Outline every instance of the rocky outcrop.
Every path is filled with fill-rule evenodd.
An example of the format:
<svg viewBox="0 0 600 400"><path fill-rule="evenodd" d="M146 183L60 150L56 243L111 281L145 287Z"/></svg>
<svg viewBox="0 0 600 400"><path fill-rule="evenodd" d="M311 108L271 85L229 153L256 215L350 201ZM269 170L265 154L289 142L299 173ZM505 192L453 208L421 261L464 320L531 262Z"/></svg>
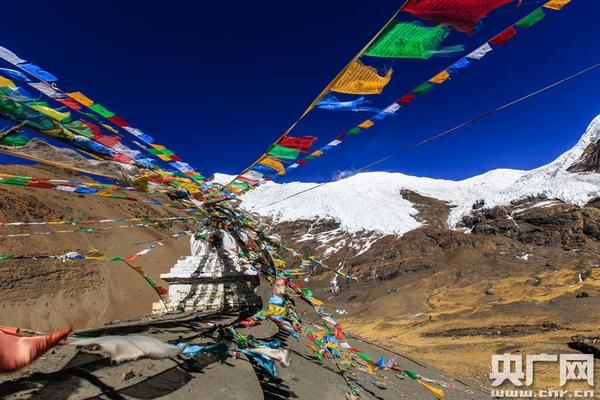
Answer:
<svg viewBox="0 0 600 400"><path fill-rule="evenodd" d="M600 173L600 141L596 141L596 142L588 146L584 151L580 159L575 163L568 167L567 171L575 173L578 172L589 172Z"/></svg>
<svg viewBox="0 0 600 400"><path fill-rule="evenodd" d="M557 201L546 200L538 198L529 198L524 200L514 201L506 206L477 210L463 218L462 225L470 229L473 234L490 235L502 235L526 243L551 246L559 245L572 246L590 239L595 240L600 240L600 210L590 207L579 207Z"/></svg>

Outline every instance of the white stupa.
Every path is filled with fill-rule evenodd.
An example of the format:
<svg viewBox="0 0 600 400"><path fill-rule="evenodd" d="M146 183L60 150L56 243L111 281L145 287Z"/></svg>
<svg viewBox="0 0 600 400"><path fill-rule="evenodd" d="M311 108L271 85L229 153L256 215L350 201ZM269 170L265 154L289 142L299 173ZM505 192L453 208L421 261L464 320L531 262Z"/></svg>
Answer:
<svg viewBox="0 0 600 400"><path fill-rule="evenodd" d="M167 305L170 310L189 311L233 311L260 308L262 304L260 297L254 293L259 281L256 268L246 258L240 257L241 251L240 245L247 241L248 237L246 233L240 232L237 238L226 230L207 227L191 237L190 244L191 256L181 257L168 273L161 275L161 279L169 283L169 289ZM154 309L164 308L157 304Z"/></svg>

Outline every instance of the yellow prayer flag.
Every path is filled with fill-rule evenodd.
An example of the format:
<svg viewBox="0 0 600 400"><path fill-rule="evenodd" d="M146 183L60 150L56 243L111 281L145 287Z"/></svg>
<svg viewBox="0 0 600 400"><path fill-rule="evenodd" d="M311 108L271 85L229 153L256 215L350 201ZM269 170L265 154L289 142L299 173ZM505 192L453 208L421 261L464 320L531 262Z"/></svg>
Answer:
<svg viewBox="0 0 600 400"><path fill-rule="evenodd" d="M51 118L56 121L61 122L66 120L71 117L69 112L60 112L56 110L46 106L40 105L32 105L29 107Z"/></svg>
<svg viewBox="0 0 600 400"><path fill-rule="evenodd" d="M430 79L429 80L430 83L440 84L446 81L450 76L450 74L445 70L442 71Z"/></svg>
<svg viewBox="0 0 600 400"><path fill-rule="evenodd" d="M0 87L6 87L15 88L16 86L12 80L0 76Z"/></svg>
<svg viewBox="0 0 600 400"><path fill-rule="evenodd" d="M543 7L555 10L560 10L572 0L551 0L549 1L543 5Z"/></svg>
<svg viewBox="0 0 600 400"><path fill-rule="evenodd" d="M313 297L308 298L308 299L313 305L318 307L319 306L323 305L323 302Z"/></svg>
<svg viewBox="0 0 600 400"><path fill-rule="evenodd" d="M102 126L106 129L112 132L113 133L118 133L118 131L111 126L106 124L101 123Z"/></svg>
<svg viewBox="0 0 600 400"><path fill-rule="evenodd" d="M273 304L269 304L268 306L268 310L263 310L262 312L265 317L278 316L286 317L287 313L287 309Z"/></svg>
<svg viewBox="0 0 600 400"><path fill-rule="evenodd" d="M374 126L374 123L370 120L366 120L364 121L358 125L359 128L364 129L368 129L373 126Z"/></svg>
<svg viewBox="0 0 600 400"><path fill-rule="evenodd" d="M167 155L163 154L157 154L156 157L158 157L160 159L164 161L170 161L171 159L171 157Z"/></svg>
<svg viewBox="0 0 600 400"><path fill-rule="evenodd" d="M280 175L285 175L285 167L278 161L272 158L265 156L258 163L258 164L269 167L275 169L278 173Z"/></svg>
<svg viewBox="0 0 600 400"><path fill-rule="evenodd" d="M81 92L72 92L70 93L66 93L68 97L72 98L73 99L79 103L85 106L89 107L95 103Z"/></svg>
<svg viewBox="0 0 600 400"><path fill-rule="evenodd" d="M390 82L393 71L391 68L384 76L380 76L375 68L363 64L359 61L356 61L350 65L340 78L335 81L331 88L332 91L341 93L352 94L380 94L385 86Z"/></svg>
<svg viewBox="0 0 600 400"><path fill-rule="evenodd" d="M323 151L319 150L317 150L313 152L309 155L316 157L321 156L323 153Z"/></svg>
<svg viewBox="0 0 600 400"><path fill-rule="evenodd" d="M444 392L440 389L431 385L427 384L420 380L416 380L418 381L416 382L425 388L433 394L436 398L440 400L444 398L445 396Z"/></svg>
<svg viewBox="0 0 600 400"><path fill-rule="evenodd" d="M157 150L164 151L162 150L166 150L166 147L164 145L156 144L150 144L150 146Z"/></svg>

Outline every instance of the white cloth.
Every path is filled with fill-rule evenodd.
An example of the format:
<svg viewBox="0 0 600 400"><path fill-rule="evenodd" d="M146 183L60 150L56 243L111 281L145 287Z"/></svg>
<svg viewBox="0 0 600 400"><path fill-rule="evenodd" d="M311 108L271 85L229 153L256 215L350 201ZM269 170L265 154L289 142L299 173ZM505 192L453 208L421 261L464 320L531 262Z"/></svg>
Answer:
<svg viewBox="0 0 600 400"><path fill-rule="evenodd" d="M249 349L254 352L262 354L270 358L278 361L281 365L285 367L289 367L290 363L290 355L288 350L282 349L274 349L266 347L258 347Z"/></svg>
<svg viewBox="0 0 600 400"><path fill-rule="evenodd" d="M108 336L86 339L70 339L66 344L79 347L95 345L101 347L105 352L109 353L113 362L121 362L143 358L162 359L174 357L180 353L182 349L172 346L152 337L137 335L132 335L128 336Z"/></svg>
<svg viewBox="0 0 600 400"><path fill-rule="evenodd" d="M485 55L493 50L491 46L487 43L484 44L472 52L465 56L468 58L475 59L479 60L485 56Z"/></svg>
<svg viewBox="0 0 600 400"><path fill-rule="evenodd" d="M15 54L9 50L5 48L0 46L0 58L1 58L7 61L12 64L18 64L26 62L26 60L20 58Z"/></svg>

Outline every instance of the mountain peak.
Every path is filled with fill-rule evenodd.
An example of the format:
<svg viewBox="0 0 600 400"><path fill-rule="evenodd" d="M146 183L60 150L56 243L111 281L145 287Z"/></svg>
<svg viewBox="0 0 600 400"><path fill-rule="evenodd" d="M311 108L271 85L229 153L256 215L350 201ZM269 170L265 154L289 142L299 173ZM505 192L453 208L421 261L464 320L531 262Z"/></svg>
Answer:
<svg viewBox="0 0 600 400"><path fill-rule="evenodd" d="M402 173L374 172L361 173L325 184L315 189L277 203L269 205L293 194L313 187L316 183L304 182L279 183L268 182L243 196L243 203L248 209L273 218L277 221L332 219L340 223L340 228L352 233L367 231L401 235L423 225L416 217L418 211L413 203L403 197L402 192L409 191L449 204L448 226L454 227L473 209L473 205L477 203L489 208L508 204L512 201L529 197L538 197L544 199L555 199L580 206L600 195L600 153L600 115L591 122L583 136L575 146L547 165L528 171L508 169L496 169L483 174L459 181L410 176Z"/></svg>

